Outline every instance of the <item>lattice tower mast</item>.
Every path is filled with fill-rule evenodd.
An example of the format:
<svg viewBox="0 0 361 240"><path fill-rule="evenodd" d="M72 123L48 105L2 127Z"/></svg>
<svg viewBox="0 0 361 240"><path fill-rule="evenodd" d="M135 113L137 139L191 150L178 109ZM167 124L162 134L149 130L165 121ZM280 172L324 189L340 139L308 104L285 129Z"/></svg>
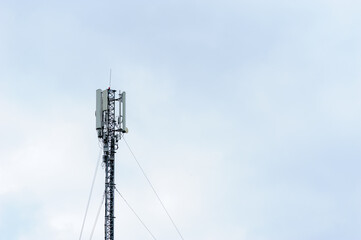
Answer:
<svg viewBox="0 0 361 240"><path fill-rule="evenodd" d="M105 240L114 240L114 191L115 185L114 181L115 159L115 154L118 147L118 142L121 137L121 133L127 133L125 114L126 92L119 92L118 98L116 98L116 90L110 89L103 90L99 89L96 92L96 129L98 134L98 138L102 141L103 147L103 160L105 168L105 221L104 226ZM118 111L116 111L116 102L118 105Z"/></svg>

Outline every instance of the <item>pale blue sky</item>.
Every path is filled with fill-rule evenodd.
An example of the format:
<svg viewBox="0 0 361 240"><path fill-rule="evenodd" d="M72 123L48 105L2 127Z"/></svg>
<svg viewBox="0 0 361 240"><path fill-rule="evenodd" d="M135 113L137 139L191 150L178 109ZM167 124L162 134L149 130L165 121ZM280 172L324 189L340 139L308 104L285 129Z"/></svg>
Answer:
<svg viewBox="0 0 361 240"><path fill-rule="evenodd" d="M360 4L356 1L143 1L30 1L5 1L0 1L0 107L2 111L0 124L0 239L78 239L93 172L99 151L94 125L95 89L108 87L109 67L113 73L112 87L126 91L128 98L128 126L130 130L127 139L175 220L186 240L217 240L222 239L249 240L360 239L361 209L360 165L361 115L361 64ZM122 142L117 155L116 185L159 239L174 239L178 237L137 168L125 146ZM120 239L151 239L121 200L117 198L116 215L116 237ZM84 236L88 238L103 189L103 170L99 170L95 192ZM103 239L103 211L94 238Z"/></svg>

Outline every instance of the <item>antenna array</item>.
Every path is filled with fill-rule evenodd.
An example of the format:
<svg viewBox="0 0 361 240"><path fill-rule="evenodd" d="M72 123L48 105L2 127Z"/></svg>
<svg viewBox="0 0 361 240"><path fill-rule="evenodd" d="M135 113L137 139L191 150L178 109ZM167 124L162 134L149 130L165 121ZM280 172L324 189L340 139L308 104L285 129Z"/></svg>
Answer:
<svg viewBox="0 0 361 240"><path fill-rule="evenodd" d="M118 142L121 137L121 133L127 133L128 131L126 124L126 116L125 112L126 108L126 92L119 92L118 98L116 98L116 90L110 89L111 88L104 90L100 89L96 90L96 127L98 138L102 140L103 146L103 160L105 167L105 230L105 240L114 240L114 191L115 185L114 181L115 157L116 150L118 149ZM116 102L118 105L118 113L116 118Z"/></svg>

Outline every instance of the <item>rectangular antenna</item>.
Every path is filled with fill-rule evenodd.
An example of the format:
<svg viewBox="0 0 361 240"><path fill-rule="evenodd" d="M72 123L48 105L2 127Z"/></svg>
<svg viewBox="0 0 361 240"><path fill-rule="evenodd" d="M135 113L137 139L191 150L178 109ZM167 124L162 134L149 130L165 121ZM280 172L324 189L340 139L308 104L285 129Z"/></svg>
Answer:
<svg viewBox="0 0 361 240"><path fill-rule="evenodd" d="M102 91L101 89L97 89L96 92L96 113L95 111L96 119L96 129L98 130L102 128L102 115L103 111L102 104Z"/></svg>
<svg viewBox="0 0 361 240"><path fill-rule="evenodd" d="M122 94L120 90L119 92L119 106L118 104L119 108L118 123L120 131L122 128Z"/></svg>
<svg viewBox="0 0 361 240"><path fill-rule="evenodd" d="M102 93L102 101L103 105L102 103L103 107L102 106L103 110L103 111L108 110L108 90L104 90Z"/></svg>
<svg viewBox="0 0 361 240"><path fill-rule="evenodd" d="M121 99L122 99L121 103L122 107L121 108L122 112L121 116L122 114L122 128L123 132L127 132L126 125L126 92L122 92L122 96Z"/></svg>

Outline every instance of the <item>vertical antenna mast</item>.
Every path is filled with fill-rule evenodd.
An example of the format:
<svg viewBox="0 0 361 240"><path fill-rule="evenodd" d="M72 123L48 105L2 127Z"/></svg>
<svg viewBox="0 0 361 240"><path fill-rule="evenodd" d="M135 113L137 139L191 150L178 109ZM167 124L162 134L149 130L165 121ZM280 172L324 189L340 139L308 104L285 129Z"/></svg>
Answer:
<svg viewBox="0 0 361 240"><path fill-rule="evenodd" d="M125 117L125 92L119 93L119 98L116 98L116 90L110 89L110 87L103 91L99 88L96 92L96 127L98 138L102 140L103 144L103 160L105 167L105 222L104 226L105 236L105 240L114 240L114 191L115 185L114 181L115 159L115 154L118 147L118 141L121 137L121 133L127 133L128 131L125 125L126 122ZM118 121L116 121L116 109L115 107L117 101L119 105Z"/></svg>
<svg viewBox="0 0 361 240"><path fill-rule="evenodd" d="M111 67L110 69L109 82L109 88L111 88L111 84L112 72Z"/></svg>

